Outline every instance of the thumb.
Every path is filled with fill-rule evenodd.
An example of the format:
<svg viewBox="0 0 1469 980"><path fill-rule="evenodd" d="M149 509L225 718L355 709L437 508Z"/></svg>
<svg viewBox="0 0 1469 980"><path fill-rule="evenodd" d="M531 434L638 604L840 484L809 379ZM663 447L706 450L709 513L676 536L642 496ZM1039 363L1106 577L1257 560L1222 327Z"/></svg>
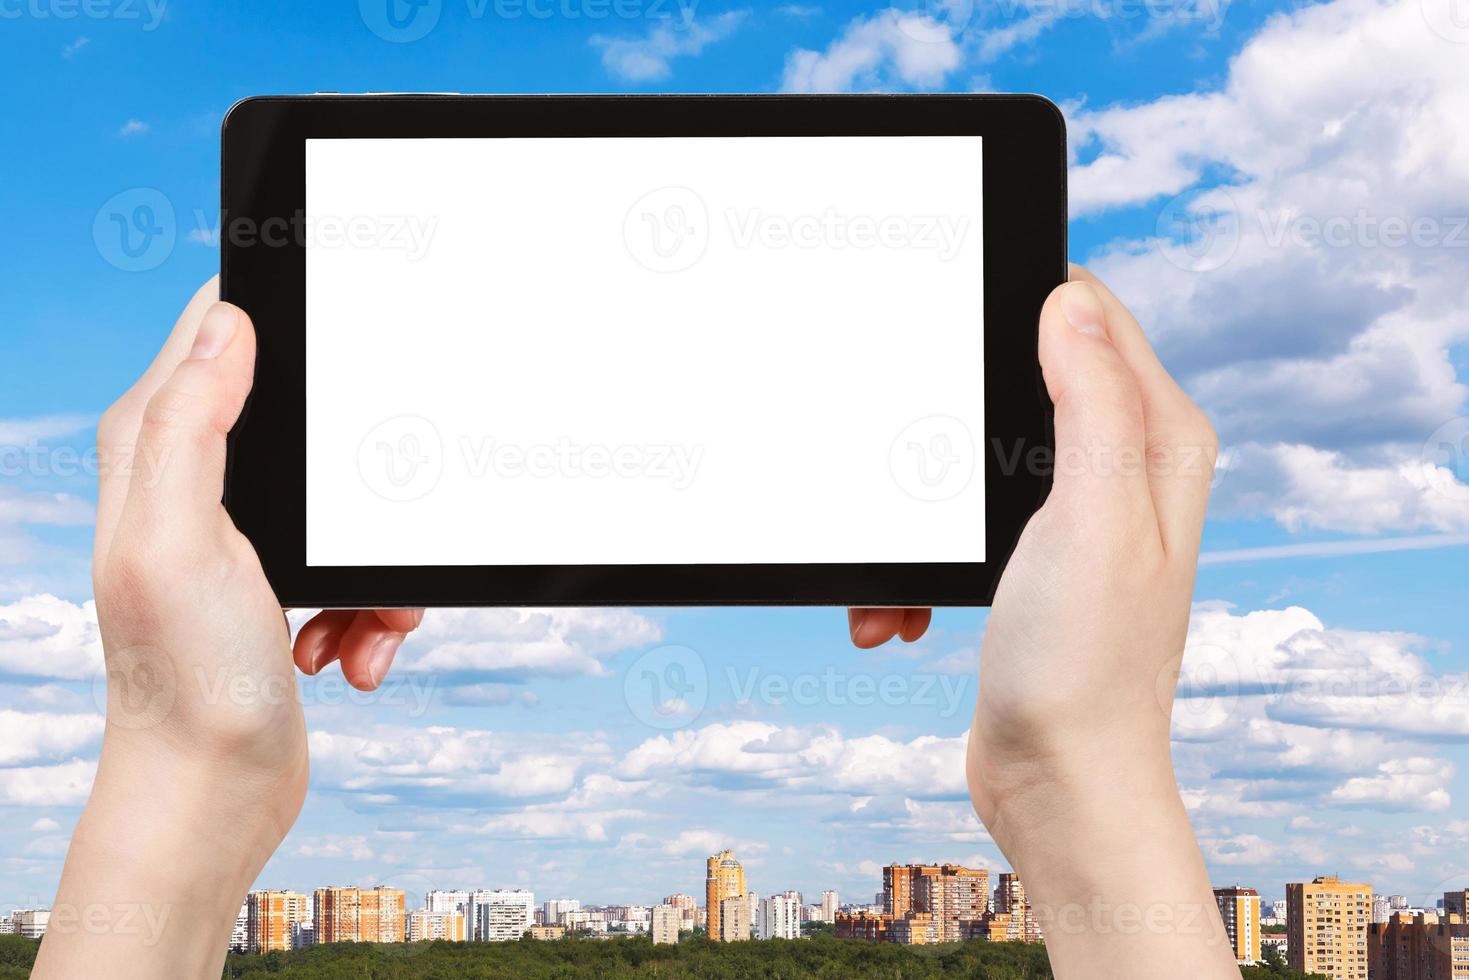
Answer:
<svg viewBox="0 0 1469 980"><path fill-rule="evenodd" d="M1146 437L1142 398L1138 382L1109 338L1107 313L1096 291L1086 282L1069 282L1054 290L1043 307L1039 328L1039 357L1045 382L1054 406L1056 452L1052 498L1059 506L1094 518L1099 515L1153 519L1146 467Z"/></svg>
<svg viewBox="0 0 1469 980"><path fill-rule="evenodd" d="M237 419L252 385L255 356L255 335L249 317L230 303L214 304L203 317L189 353L146 403L138 436L138 451L157 463L152 480L134 482L129 489L129 505L156 528L163 522L185 534L200 530L220 515L226 455L226 436Z"/></svg>

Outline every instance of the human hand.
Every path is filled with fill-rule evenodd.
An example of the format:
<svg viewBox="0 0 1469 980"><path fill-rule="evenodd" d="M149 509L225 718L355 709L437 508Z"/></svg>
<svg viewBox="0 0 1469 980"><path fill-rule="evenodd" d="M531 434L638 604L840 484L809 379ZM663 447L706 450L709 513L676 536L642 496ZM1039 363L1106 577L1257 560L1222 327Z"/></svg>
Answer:
<svg viewBox="0 0 1469 980"><path fill-rule="evenodd" d="M244 312L218 301L213 280L197 292L146 374L105 413L98 426L99 492L93 578L108 679L106 729L92 796L73 836L51 927L37 964L36 976L217 976L241 898L300 812L308 778L307 743L287 623L249 542L237 531L221 503L227 437L251 387L255 358L254 328ZM423 610L325 611L301 628L295 646L295 663L311 674L338 659L349 682L364 690L377 686L403 636L418 625ZM132 903L157 894L168 933L142 948L136 935L66 927L64 910Z"/></svg>
<svg viewBox="0 0 1469 980"><path fill-rule="evenodd" d="M999 584L984 636L976 713L969 735L968 780L976 812L1020 876L1040 915L1057 977L1238 977L1221 933L1206 874L1173 778L1169 732L1174 690L1183 654L1200 538L1218 444L1206 418L1161 366L1134 317L1093 275L1073 266L1072 281L1053 292L1040 315L1039 358L1055 409L1056 458L1053 492L1027 526ZM856 645L872 647L895 635L915 640L927 622L920 610L860 610L850 613ZM1096 909L1127 907L1165 912L1173 924L1140 937Z"/></svg>

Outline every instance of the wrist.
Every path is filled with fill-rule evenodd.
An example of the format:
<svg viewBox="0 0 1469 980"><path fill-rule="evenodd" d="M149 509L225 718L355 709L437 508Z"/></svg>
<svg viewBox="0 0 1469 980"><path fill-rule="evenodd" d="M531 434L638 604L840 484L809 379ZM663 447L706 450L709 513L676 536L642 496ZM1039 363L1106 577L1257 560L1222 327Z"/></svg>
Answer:
<svg viewBox="0 0 1469 980"><path fill-rule="evenodd" d="M36 968L35 977L112 976L120 978L218 975L241 900L299 812L302 795L283 796L290 785L305 786L305 755L300 757L301 776L283 787L278 780L244 775L155 741L147 744L111 729L104 744L92 793L74 832L48 930Z"/></svg>
<svg viewBox="0 0 1469 980"><path fill-rule="evenodd" d="M984 739L971 737L969 767L971 789L982 820L1023 883L1046 940L1057 978L1139 977L1188 975L1201 978L1238 977L1194 832L1174 777L1167 742L1151 733L1136 733L1132 739L1092 737L1065 749L1056 741L1027 757L983 755ZM1107 963L1111 972L1097 973L1097 963Z"/></svg>

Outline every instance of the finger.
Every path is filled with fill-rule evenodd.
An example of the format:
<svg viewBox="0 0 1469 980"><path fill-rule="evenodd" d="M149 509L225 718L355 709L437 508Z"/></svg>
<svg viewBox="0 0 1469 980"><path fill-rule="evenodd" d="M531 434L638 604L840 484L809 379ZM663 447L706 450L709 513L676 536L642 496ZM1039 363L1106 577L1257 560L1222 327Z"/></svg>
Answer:
<svg viewBox="0 0 1469 980"><path fill-rule="evenodd" d="M337 658L341 638L355 616L355 610L326 610L318 614L301 627L297 634L293 647L293 657L298 668L308 675L315 675Z"/></svg>
<svg viewBox="0 0 1469 980"><path fill-rule="evenodd" d="M207 281L192 297L154 360L139 379L102 415L97 428L99 483L94 553L99 565L103 564L126 498L131 478L151 479L155 471L154 461L136 455L136 442L143 412L148 400L186 356L205 313L217 300L218 285L216 276Z"/></svg>
<svg viewBox="0 0 1469 980"><path fill-rule="evenodd" d="M1146 470L1146 433L1138 381L1110 339L1110 323L1096 291L1086 282L1064 284L1053 291L1042 309L1039 327L1039 356L1046 385L1054 406L1056 452L1053 490L1045 506L1065 512L1070 520L1095 528L1109 528L1135 539L1141 528L1161 549Z"/></svg>
<svg viewBox="0 0 1469 980"><path fill-rule="evenodd" d="M131 480L122 520L146 520L150 532L190 537L217 529L224 514L221 504L226 453L226 437L240 413L254 377L255 336L248 316L229 303L216 303L204 314L187 356L175 366L171 375L148 399L138 431L138 452L159 463L154 480Z"/></svg>
<svg viewBox="0 0 1469 980"><path fill-rule="evenodd" d="M1071 266L1071 280L1085 282L1097 293L1105 312L1110 340L1137 380L1142 401L1149 465L1149 480L1165 548L1197 551L1217 456L1217 441L1208 419L1170 375L1157 356L1135 317L1093 273L1078 265Z"/></svg>
<svg viewBox="0 0 1469 980"><path fill-rule="evenodd" d="M423 619L425 610L421 608L402 608L398 609L382 609L372 610L383 626L390 630L406 634L418 628Z"/></svg>
<svg viewBox="0 0 1469 980"><path fill-rule="evenodd" d="M853 644L860 648L869 649L880 645L900 633L907 610L900 608L849 608L849 628Z"/></svg>
<svg viewBox="0 0 1469 980"><path fill-rule="evenodd" d="M900 630L898 635L906 642L914 642L923 636L931 622L932 610L928 608L912 608L906 610Z"/></svg>
<svg viewBox="0 0 1469 980"><path fill-rule="evenodd" d="M386 676L396 653L405 637L405 632L388 628L374 611L357 611L339 643L338 654L344 676L353 687L365 691L374 690Z"/></svg>

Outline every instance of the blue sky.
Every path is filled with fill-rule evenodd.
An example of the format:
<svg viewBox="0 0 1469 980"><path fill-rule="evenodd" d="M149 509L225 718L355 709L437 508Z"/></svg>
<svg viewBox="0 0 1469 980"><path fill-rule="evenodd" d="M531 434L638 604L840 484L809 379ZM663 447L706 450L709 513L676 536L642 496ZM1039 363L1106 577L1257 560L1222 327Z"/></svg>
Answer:
<svg viewBox="0 0 1469 980"><path fill-rule="evenodd" d="M1136 308L1167 362L1214 417L1229 455L1207 527L1187 671L1192 681L1176 744L1180 777L1216 882L1252 884L1272 898L1302 876L1336 871L1421 900L1469 876L1469 823L1461 818L1469 724L1465 464L1434 447L1463 438L1469 349L1469 244L1457 229L1469 198L1469 132L1462 123L1469 39L1433 0L1299 4L1045 0L917 5L684 3L557 0L532 17L521 3L430 0L419 40L391 41L374 32L384 0L226 5L131 0L0 0L0 79L13 94L1 119L0 204L13 232L1 240L0 358L0 790L0 903L48 902L96 757L100 727L91 680L100 662L87 578L93 481L65 462L90 444L95 417L145 367L189 294L217 268L218 250L204 239L217 207L218 122L231 103L250 94L320 91L585 92L859 90L1041 91L1066 109L1072 142L1072 248ZM915 647L853 652L837 610L636 610L617 612L439 614L405 647L392 685L366 700L324 680L305 688L314 752L313 792L300 822L260 880L271 887L385 881L410 888L521 885L541 896L640 902L701 887L704 855L733 845L759 891L835 889L856 901L876 891L888 860L1004 861L969 812L959 773L984 613L938 611L931 636ZM150 271L120 270L92 238L104 201L149 187L171 205L176 243ZM650 716L637 679L678 666L697 714ZM1422 218L1422 240L1387 246L1375 232ZM1218 238L1177 240L1178 219ZM1335 222L1352 230L1328 242L1312 232ZM1349 556L1312 546L1351 541Z"/></svg>

